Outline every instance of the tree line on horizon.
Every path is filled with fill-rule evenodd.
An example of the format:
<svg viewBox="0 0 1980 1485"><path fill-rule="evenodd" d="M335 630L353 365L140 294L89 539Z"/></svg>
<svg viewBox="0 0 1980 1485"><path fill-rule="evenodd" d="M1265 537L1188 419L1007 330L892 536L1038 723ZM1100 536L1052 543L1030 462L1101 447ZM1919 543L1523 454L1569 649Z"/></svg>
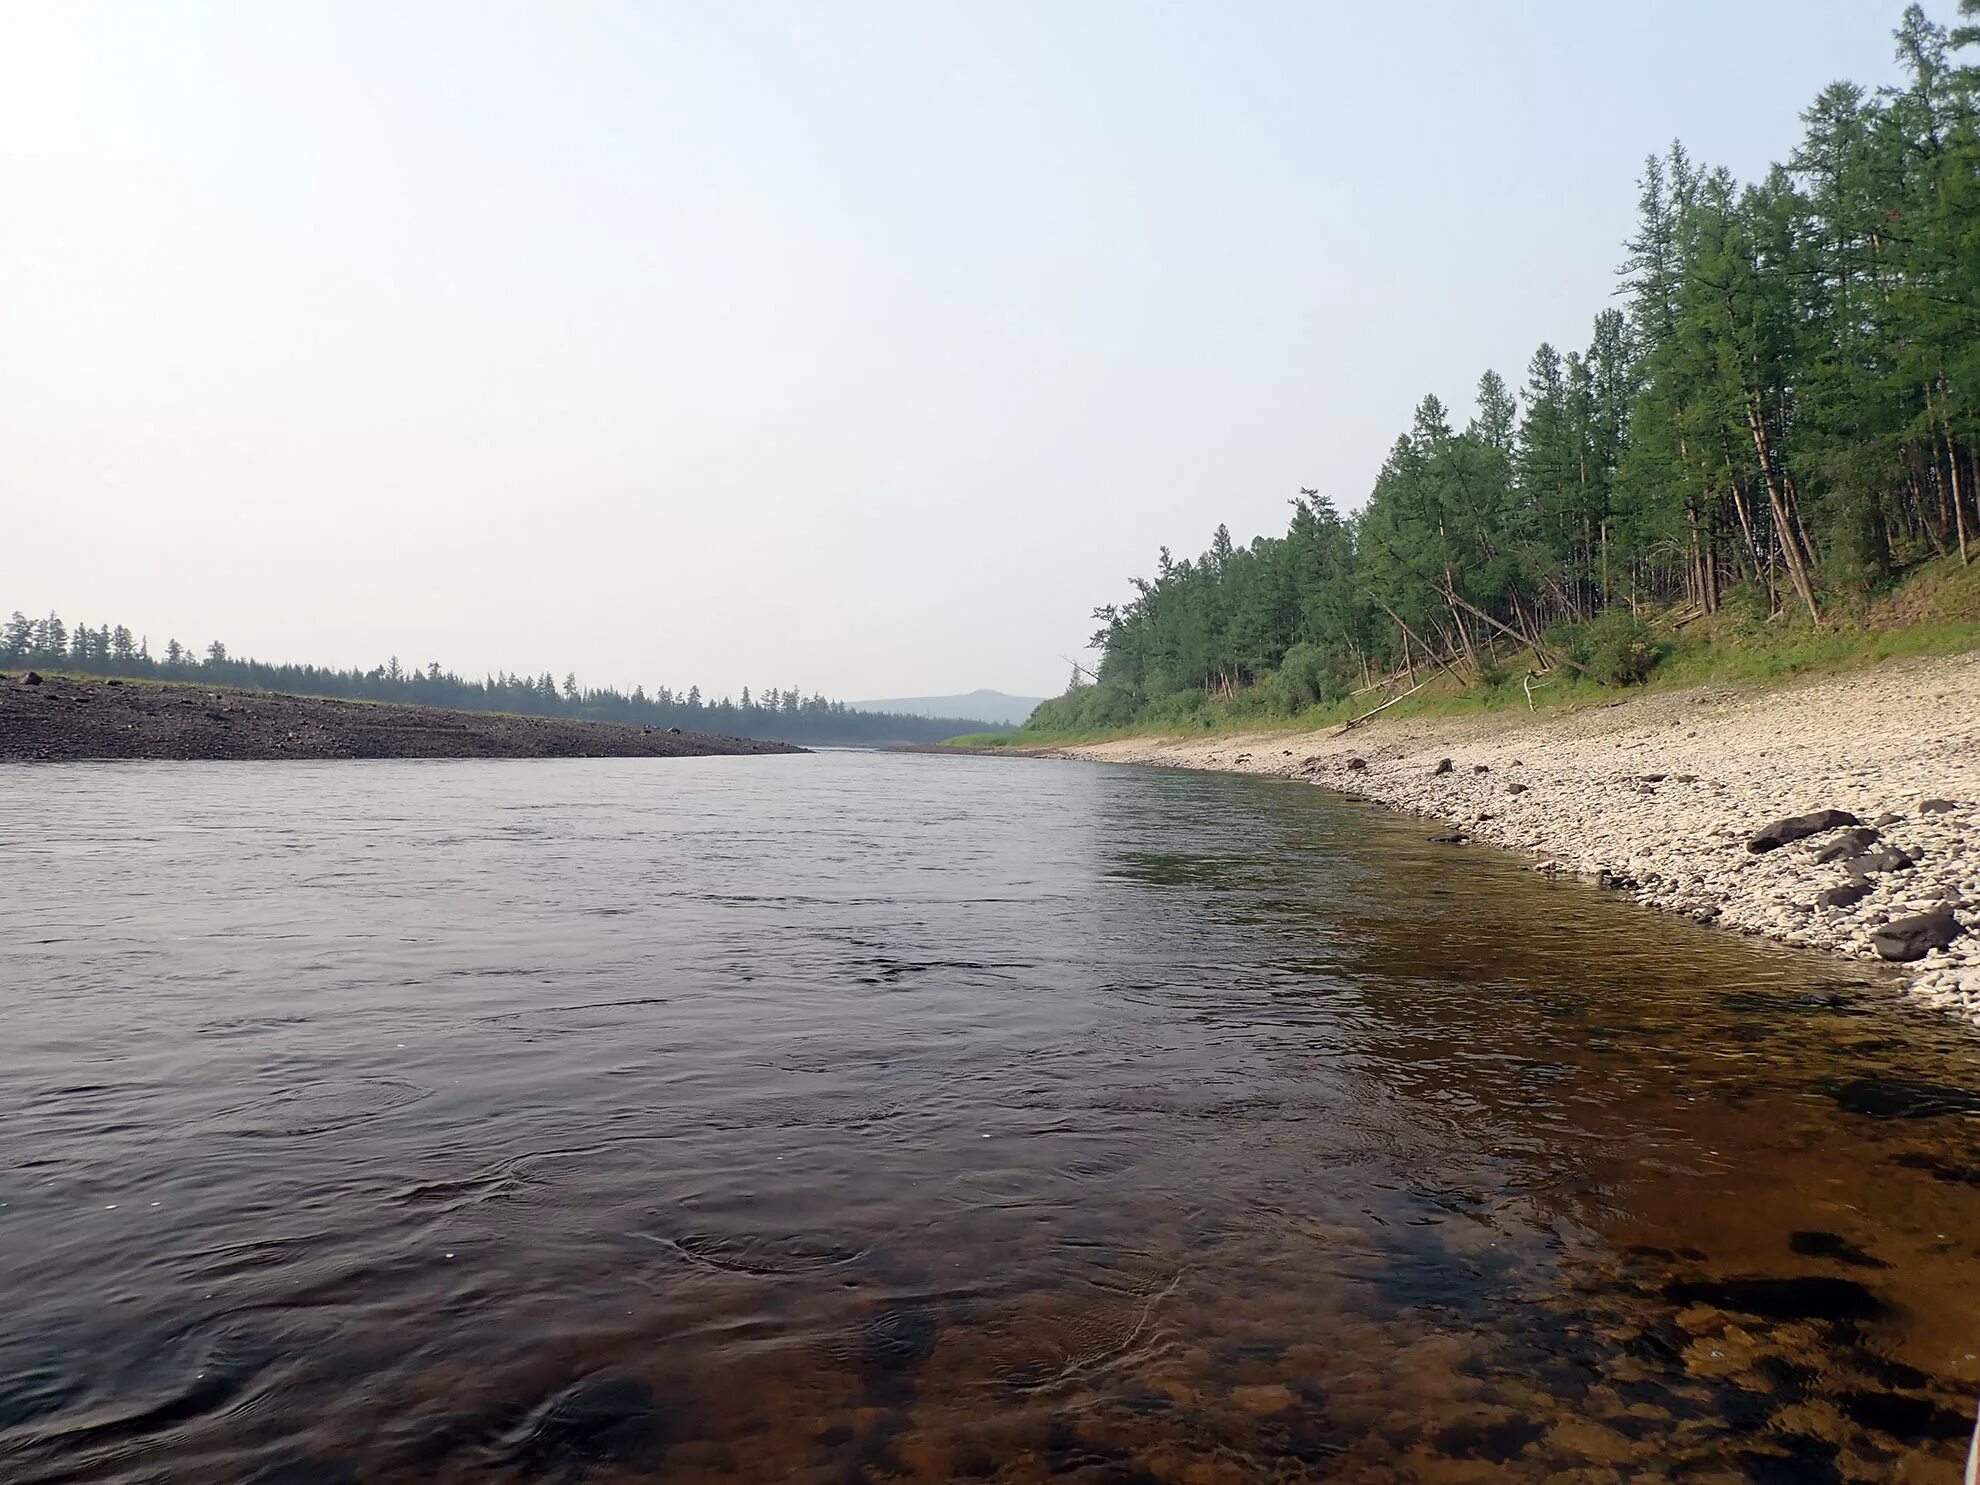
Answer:
<svg viewBox="0 0 1980 1485"><path fill-rule="evenodd" d="M1679 143L1647 161L1619 277L1622 305L1597 313L1584 350L1537 347L1519 392L1490 369L1477 382L1474 414L1460 429L1436 395L1425 396L1390 451L1361 510L1344 518L1319 491L1301 491L1285 534L1237 547L1222 524L1202 556L1176 560L1167 548L1129 601L1097 608L1099 666L1033 715L1030 728L1056 730L1121 724L1152 713L1200 711L1209 698L1243 693L1286 712L1433 664L1489 681L1504 674L1495 647L1564 655L1610 682L1639 681L1658 657L1647 613L1711 614L1733 601L1773 618L1820 625L1830 605L1883 587L1908 566L1939 556L1970 560L1980 539L1975 437L1980 421L1980 65L1980 0L1959 0L1962 24L1947 31L1910 4L1894 34L1905 82L1874 93L1847 81L1826 87L1801 116L1805 133L1790 158L1750 185L1694 160Z"/></svg>
<svg viewBox="0 0 1980 1485"><path fill-rule="evenodd" d="M741 689L740 699L705 697L699 687L620 690L581 686L574 672L559 683L549 671L534 675L496 671L474 680L444 669L438 662L406 668L397 657L368 670L270 662L235 656L217 639L200 651L169 639L160 655L152 655L148 640L123 625L68 625L54 611L37 620L16 609L0 629L0 665L29 666L111 677L200 682L299 695L397 702L446 708L629 723L801 743L935 742L967 732L999 729L983 720L862 711L817 693L807 697L797 688Z"/></svg>

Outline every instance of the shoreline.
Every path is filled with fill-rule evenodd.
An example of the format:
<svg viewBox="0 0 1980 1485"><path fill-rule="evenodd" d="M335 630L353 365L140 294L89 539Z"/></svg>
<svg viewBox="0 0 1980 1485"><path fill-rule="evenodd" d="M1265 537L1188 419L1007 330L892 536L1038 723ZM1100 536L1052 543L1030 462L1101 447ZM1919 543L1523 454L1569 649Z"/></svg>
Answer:
<svg viewBox="0 0 1980 1485"><path fill-rule="evenodd" d="M0 762L222 761L735 756L807 752L796 745L636 725L229 689L196 684L30 676L34 673L11 671L0 677Z"/></svg>
<svg viewBox="0 0 1980 1485"><path fill-rule="evenodd" d="M1948 908L1965 931L1949 945L1889 966L1905 973L1910 995L1980 1025L1980 654L1891 662L1853 673L1760 688L1706 685L1554 711L1484 713L1441 719L1373 720L1345 734L1285 728L1201 737L1141 737L1025 750L1026 755L1285 776L1442 823L1455 836L1527 854L1537 870L1586 875L1648 904L1743 933L1886 964L1872 940L1891 921ZM1772 821L1822 810L1846 811L1861 826L1835 825L1760 853L1749 840Z"/></svg>

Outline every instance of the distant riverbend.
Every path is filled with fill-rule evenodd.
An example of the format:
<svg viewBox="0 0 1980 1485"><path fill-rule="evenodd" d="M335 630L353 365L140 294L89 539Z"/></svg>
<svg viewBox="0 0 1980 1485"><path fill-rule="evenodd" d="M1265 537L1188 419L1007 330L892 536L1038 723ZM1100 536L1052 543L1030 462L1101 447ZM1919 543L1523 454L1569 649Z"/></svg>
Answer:
<svg viewBox="0 0 1980 1485"><path fill-rule="evenodd" d="M47 678L15 671L0 681L0 761L491 758L668 757L805 752L794 745L645 726L288 695L181 684Z"/></svg>

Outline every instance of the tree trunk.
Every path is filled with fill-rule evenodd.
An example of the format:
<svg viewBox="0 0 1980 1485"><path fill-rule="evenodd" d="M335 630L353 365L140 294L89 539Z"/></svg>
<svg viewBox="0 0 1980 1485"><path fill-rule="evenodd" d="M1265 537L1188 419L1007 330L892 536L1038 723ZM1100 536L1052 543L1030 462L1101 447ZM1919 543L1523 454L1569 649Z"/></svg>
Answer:
<svg viewBox="0 0 1980 1485"><path fill-rule="evenodd" d="M1523 645L1531 645L1526 638L1456 595L1454 591L1447 590L1446 597L1455 610L1460 608L1470 613L1491 627L1504 633ZM1537 646L1532 646L1545 662L1551 664L1557 662L1599 681L1600 677L1564 655L1549 656Z"/></svg>
<svg viewBox="0 0 1980 1485"><path fill-rule="evenodd" d="M1787 492L1789 509L1793 516L1795 527L1805 559L1811 567L1819 566L1821 561L1820 548L1810 534L1803 518L1798 485L1792 476L1784 471L1781 476L1784 488Z"/></svg>
<svg viewBox="0 0 1980 1485"><path fill-rule="evenodd" d="M1939 463L1940 438L1935 428L1931 440L1930 470L1931 499L1921 496L1917 509L1918 524L1935 555L1942 558L1948 554L1945 538L1951 527L1950 515L1946 507L1946 481Z"/></svg>
<svg viewBox="0 0 1980 1485"><path fill-rule="evenodd" d="M1701 530L1696 502L1686 498L1686 514L1689 530L1690 550L1687 587L1695 589L1695 598L1702 610L1708 614L1716 611L1716 593L1713 577L1709 544L1701 538Z"/></svg>
<svg viewBox="0 0 1980 1485"><path fill-rule="evenodd" d="M1380 599L1375 599L1376 604L1395 621L1406 637L1405 644L1408 638L1414 638L1418 647L1424 651L1425 655L1463 685L1463 679L1442 657L1442 653L1433 649L1402 620L1398 614ZM1451 648L1447 642L1446 649Z"/></svg>
<svg viewBox="0 0 1980 1485"><path fill-rule="evenodd" d="M1455 599L1452 573L1447 566L1444 576L1445 593L1456 631L1467 662L1475 673L1480 671L1471 638Z"/></svg>
<svg viewBox="0 0 1980 1485"><path fill-rule="evenodd" d="M1728 461L1728 482L1734 505L1749 552L1754 564L1756 580L1764 564L1754 530L1746 499L1738 481L1732 472Z"/></svg>
<svg viewBox="0 0 1980 1485"><path fill-rule="evenodd" d="M1939 377L1940 412L1946 440L1952 504L1958 549L1962 565L1970 563L1967 541L1963 503L1965 494L1960 477L1960 463L1959 452L1950 417L1950 402L1946 378L1942 370Z"/></svg>
<svg viewBox="0 0 1980 1485"><path fill-rule="evenodd" d="M1789 506L1792 495L1785 487L1776 469L1770 441L1757 400L1748 400L1747 417L1791 582L1810 613L1812 621L1819 627L1821 622L1804 553L1796 533L1796 520Z"/></svg>
<svg viewBox="0 0 1980 1485"><path fill-rule="evenodd" d="M1962 501L1962 487L1956 482L1954 492L1954 506L1957 536L1962 565L1968 565L1970 561L1964 512ZM1967 478L1964 489L1968 491L1972 489L1972 466L1969 458L1967 462ZM1959 456L1955 453L1955 473L1959 466ZM1976 502L1976 511L1980 511L1980 502Z"/></svg>

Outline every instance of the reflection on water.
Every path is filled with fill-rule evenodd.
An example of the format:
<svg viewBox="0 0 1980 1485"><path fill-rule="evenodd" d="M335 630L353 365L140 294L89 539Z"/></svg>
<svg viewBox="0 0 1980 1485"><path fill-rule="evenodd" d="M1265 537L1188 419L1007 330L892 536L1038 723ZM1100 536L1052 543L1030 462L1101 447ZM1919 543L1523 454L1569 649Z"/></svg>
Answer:
<svg viewBox="0 0 1980 1485"><path fill-rule="evenodd" d="M1850 966L1731 940L1483 854L1424 844L1422 828L1279 781L975 759L828 755L682 761L62 767L10 771L0 783L0 1112L0 1454L8 1480L344 1482L565 1480L1678 1481L1955 1480L1980 1374L1980 1051L1964 1031L1913 1013Z"/></svg>

